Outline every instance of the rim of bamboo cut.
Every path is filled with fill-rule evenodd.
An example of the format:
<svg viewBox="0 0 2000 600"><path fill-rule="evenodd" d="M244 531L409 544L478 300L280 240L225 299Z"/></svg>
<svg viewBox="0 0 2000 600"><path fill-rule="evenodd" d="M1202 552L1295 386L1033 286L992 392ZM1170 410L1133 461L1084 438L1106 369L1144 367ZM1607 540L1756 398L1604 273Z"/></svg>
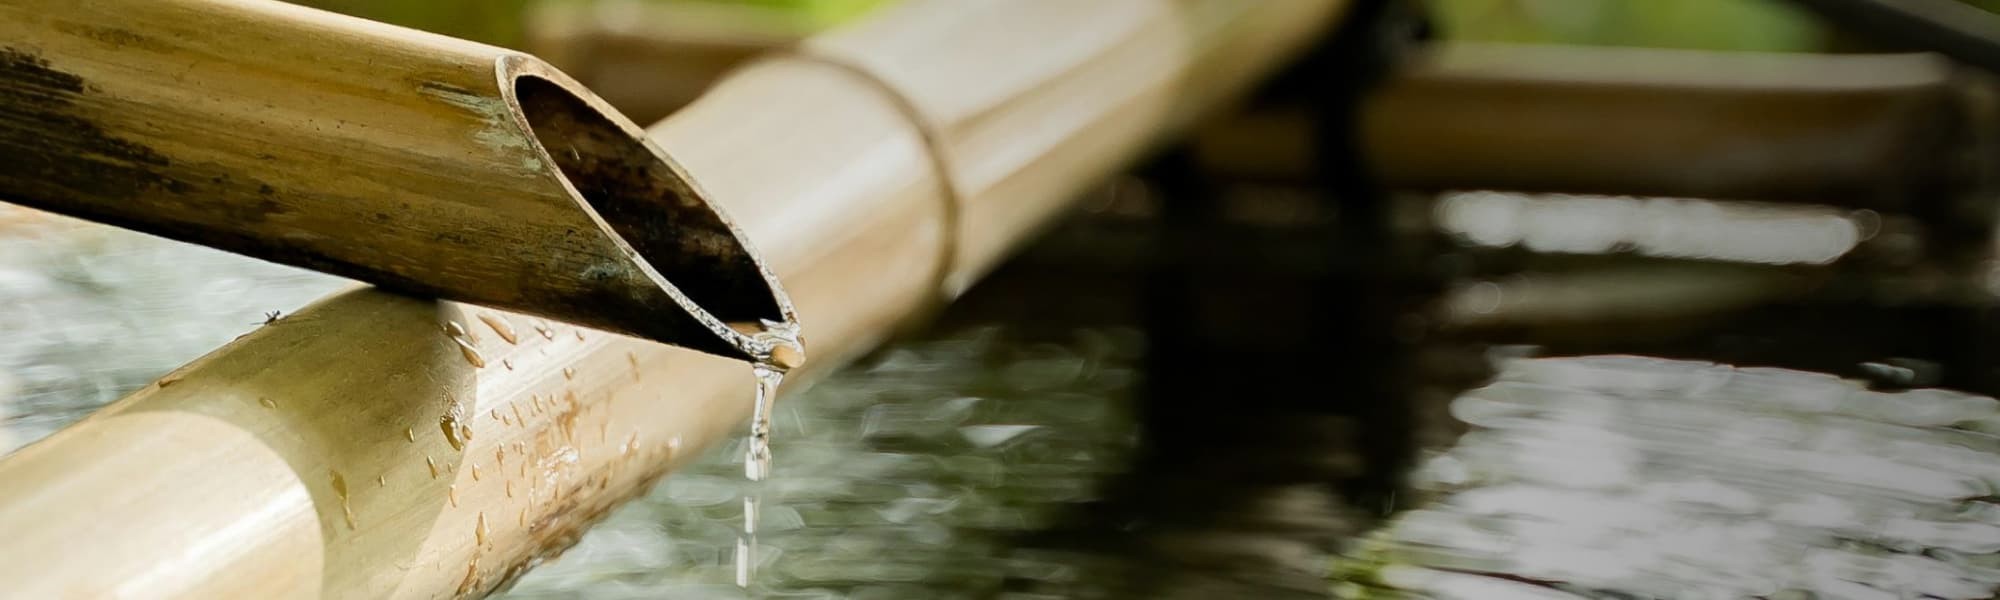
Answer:
<svg viewBox="0 0 2000 600"><path fill-rule="evenodd" d="M530 55L294 6L245 0L107 1L27 0L0 5L0 199L374 283L394 290L522 311L738 358L755 358L751 336L762 321L790 323L796 320L785 293L739 230L677 163L646 139L641 129L571 78Z"/></svg>

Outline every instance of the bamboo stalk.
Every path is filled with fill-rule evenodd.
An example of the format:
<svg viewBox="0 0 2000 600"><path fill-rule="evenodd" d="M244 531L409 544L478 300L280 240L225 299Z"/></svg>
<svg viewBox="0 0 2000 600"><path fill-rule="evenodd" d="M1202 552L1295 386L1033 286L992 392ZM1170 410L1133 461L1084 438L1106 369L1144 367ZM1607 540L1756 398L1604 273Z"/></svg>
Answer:
<svg viewBox="0 0 2000 600"><path fill-rule="evenodd" d="M484 309L361 290L337 296L259 330L64 431L0 461L0 580L23 597L110 596L421 598L482 595L573 542L584 526L735 428L749 411L748 369L721 358ZM899 323L978 274L1096 178L1241 90L1330 27L1341 1L1119 0L1086 3L917 0L791 55L754 63L651 133L733 215L793 294L814 360L790 379L794 385L869 347ZM484 357L481 368L438 328L442 321L481 333L470 347ZM484 325L489 317L517 335Z"/></svg>
<svg viewBox="0 0 2000 600"><path fill-rule="evenodd" d="M747 338L726 323L791 320L784 296L725 217L629 122L574 82L537 59L515 52L273 2L242 0L107 1L13 0L0 6L0 199L376 283L393 289L535 313L743 358Z"/></svg>

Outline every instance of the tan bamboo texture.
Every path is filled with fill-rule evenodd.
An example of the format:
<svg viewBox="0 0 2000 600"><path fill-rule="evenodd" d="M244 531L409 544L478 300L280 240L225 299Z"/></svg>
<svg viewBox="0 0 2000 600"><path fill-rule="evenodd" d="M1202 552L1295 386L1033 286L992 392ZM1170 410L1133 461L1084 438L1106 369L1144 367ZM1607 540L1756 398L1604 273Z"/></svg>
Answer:
<svg viewBox="0 0 2000 600"><path fill-rule="evenodd" d="M741 425L750 407L750 374L737 361L473 306L358 290L332 297L239 340L0 463L0 582L24 598L105 596L417 598L480 596L568 545L596 518ZM742 70L694 105L651 129L652 137L730 214L792 294L813 360L791 380L802 382L871 346L897 326L974 279L1089 184L1228 99L1327 32L1344 4L1334 0L1243 2L1236 0L917 0Z"/></svg>
<svg viewBox="0 0 2000 600"><path fill-rule="evenodd" d="M747 339L726 324L789 320L788 303L732 227L634 125L539 59L510 51L273 2L78 0L0 1L0 199L378 283L397 290L519 310L736 356Z"/></svg>

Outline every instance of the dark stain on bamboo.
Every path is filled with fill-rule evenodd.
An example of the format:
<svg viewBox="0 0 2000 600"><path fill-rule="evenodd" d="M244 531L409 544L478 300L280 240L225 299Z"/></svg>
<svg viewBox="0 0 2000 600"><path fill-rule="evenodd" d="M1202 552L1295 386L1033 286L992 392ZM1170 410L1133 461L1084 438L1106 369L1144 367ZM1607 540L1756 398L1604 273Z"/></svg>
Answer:
<svg viewBox="0 0 2000 600"><path fill-rule="evenodd" d="M58 31L97 42L116 48L135 48L156 51L172 50L172 46L152 37L121 28L100 26L86 23L56 22L51 26Z"/></svg>
<svg viewBox="0 0 2000 600"><path fill-rule="evenodd" d="M31 202L42 198L131 197L156 188L182 194L193 188L190 184L160 173L172 165L168 158L152 148L111 135L95 122L79 114L77 103L89 87L82 77L54 68L46 59L23 49L0 46L0 196L10 201Z"/></svg>
<svg viewBox="0 0 2000 600"><path fill-rule="evenodd" d="M218 196L241 197L241 202L201 203L205 210L222 211L236 223L258 223L288 211L277 199L277 190L266 182L212 165L178 161L150 146L111 134L90 112L95 89L85 78L58 68L34 51L0 45L0 200L69 214L120 227L148 231L178 239L207 239L213 245L276 260L313 267L317 257L252 236L213 231L195 224L141 218L144 212L104 204L107 199L172 202L177 197L193 202ZM101 30L93 40L138 44L138 40Z"/></svg>

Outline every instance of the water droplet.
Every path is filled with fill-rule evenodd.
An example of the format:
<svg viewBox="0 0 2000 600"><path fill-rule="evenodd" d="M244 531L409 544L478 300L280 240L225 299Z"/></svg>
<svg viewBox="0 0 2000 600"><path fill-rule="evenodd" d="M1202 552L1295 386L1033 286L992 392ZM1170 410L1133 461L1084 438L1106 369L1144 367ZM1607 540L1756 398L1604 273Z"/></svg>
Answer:
<svg viewBox="0 0 2000 600"><path fill-rule="evenodd" d="M510 408L513 414L513 418L515 423L523 426L527 425L517 403L510 403Z"/></svg>
<svg viewBox="0 0 2000 600"><path fill-rule="evenodd" d="M165 388L181 381L185 376L180 373L170 373L156 381L156 385L161 388Z"/></svg>
<svg viewBox="0 0 2000 600"><path fill-rule="evenodd" d="M483 546L488 545L488 541L490 533L482 511L478 515L475 530L476 541L478 545Z"/></svg>
<svg viewBox="0 0 2000 600"><path fill-rule="evenodd" d="M408 442L413 443L416 441L415 434L413 428L406 427L405 432L405 436Z"/></svg>
<svg viewBox="0 0 2000 600"><path fill-rule="evenodd" d="M462 598L470 595L478 586L478 556L474 555L471 559L467 567L467 571L454 594L454 596Z"/></svg>
<svg viewBox="0 0 2000 600"><path fill-rule="evenodd" d="M515 368L510 359L504 359L503 357L502 361L503 367L508 370L514 370Z"/></svg>
<svg viewBox="0 0 2000 600"><path fill-rule="evenodd" d="M276 402L267 397L258 397L258 403L267 409L275 410L277 407Z"/></svg>
<svg viewBox="0 0 2000 600"><path fill-rule="evenodd" d="M436 479L439 477L440 473L438 466L432 457L427 455L425 459L431 478Z"/></svg>
<svg viewBox="0 0 2000 600"><path fill-rule="evenodd" d="M524 527L526 526L525 520L526 522L527 508L522 508L517 515L517 525Z"/></svg>
<svg viewBox="0 0 2000 600"><path fill-rule="evenodd" d="M570 367L566 367L561 370L563 375L566 380L574 379L575 373L574 368Z"/></svg>
<svg viewBox="0 0 2000 600"><path fill-rule="evenodd" d="M458 346L464 359L470 364L476 368L482 368L486 366L485 360L473 345L462 338L453 337L452 339Z"/></svg>
<svg viewBox="0 0 2000 600"><path fill-rule="evenodd" d="M504 486L505 496L508 498L514 498L513 481L510 479L504 482Z"/></svg>
<svg viewBox="0 0 2000 600"><path fill-rule="evenodd" d="M455 484L453 485L448 485L447 492L448 490L448 501L452 507L458 507L458 497L456 491Z"/></svg>
<svg viewBox="0 0 2000 600"><path fill-rule="evenodd" d="M329 475L332 488L341 505L346 526L350 530L356 529L357 525L356 518L351 508L351 504L349 500L349 491L343 475L336 470L329 469Z"/></svg>
<svg viewBox="0 0 2000 600"><path fill-rule="evenodd" d="M474 482L481 480L481 470L477 464L473 464L471 467L471 476Z"/></svg>
<svg viewBox="0 0 2000 600"><path fill-rule="evenodd" d="M579 341L584 341L585 337L583 332L580 328L574 331L575 338Z"/></svg>
<svg viewBox="0 0 2000 600"><path fill-rule="evenodd" d="M455 338L459 338L468 339L473 342L477 343L477 338L469 331L455 321L447 321L444 325L444 329L448 336Z"/></svg>
<svg viewBox="0 0 2000 600"><path fill-rule="evenodd" d="M497 408L489 410L489 417L496 421L502 421L502 417Z"/></svg>
<svg viewBox="0 0 2000 600"><path fill-rule="evenodd" d="M503 318L497 315L489 313L483 313L479 315L479 319L510 345L518 343L518 336L510 324Z"/></svg>
<svg viewBox="0 0 2000 600"><path fill-rule="evenodd" d="M458 435L458 425L455 419L448 415L440 417L440 428L447 440L454 450L463 450L464 444Z"/></svg>
<svg viewBox="0 0 2000 600"><path fill-rule="evenodd" d="M378 488L382 488L386 487L386 476L382 475L378 475L376 479L378 484Z"/></svg>
<svg viewBox="0 0 2000 600"><path fill-rule="evenodd" d="M534 324L534 328L537 333L548 340L553 340L555 335L552 329L544 322L539 322L539 321Z"/></svg>
<svg viewBox="0 0 2000 600"><path fill-rule="evenodd" d="M500 466L504 465L506 453L506 444L498 444L495 449L495 458L496 466Z"/></svg>

